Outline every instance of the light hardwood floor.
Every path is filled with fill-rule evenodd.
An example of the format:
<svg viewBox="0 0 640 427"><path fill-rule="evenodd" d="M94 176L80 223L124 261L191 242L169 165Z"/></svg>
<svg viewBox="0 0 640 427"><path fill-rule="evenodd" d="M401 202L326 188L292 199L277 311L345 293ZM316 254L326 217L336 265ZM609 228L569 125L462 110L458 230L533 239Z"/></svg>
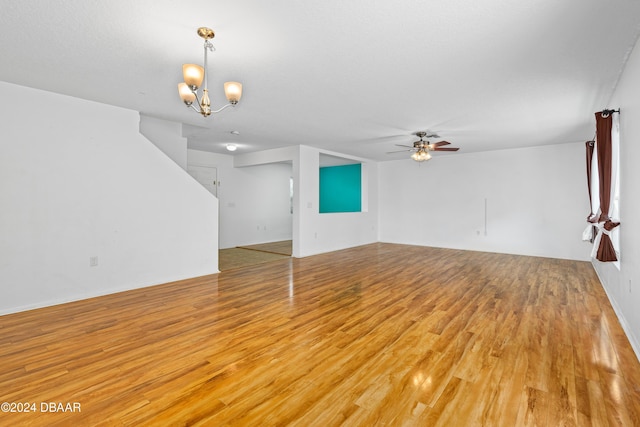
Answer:
<svg viewBox="0 0 640 427"><path fill-rule="evenodd" d="M226 271L239 268L245 268L253 265L276 260L289 259L288 255L279 254L241 248L231 248L219 250L219 271Z"/></svg>
<svg viewBox="0 0 640 427"><path fill-rule="evenodd" d="M640 366L589 263L561 260L388 244L376 244L300 259L285 259L190 280L0 317L0 402L37 403L36 413L0 413L0 425L85 426L105 425L354 426L640 426ZM79 402L81 413L41 413L41 402Z"/></svg>
<svg viewBox="0 0 640 427"><path fill-rule="evenodd" d="M253 245L243 246L219 250L219 271L225 271L237 268L242 268L265 262L287 258L292 255L292 240L287 240Z"/></svg>
<svg viewBox="0 0 640 427"><path fill-rule="evenodd" d="M240 246L240 248L248 249L258 251L278 254L285 255L292 255L292 240L286 240L284 241L278 241L252 245Z"/></svg>

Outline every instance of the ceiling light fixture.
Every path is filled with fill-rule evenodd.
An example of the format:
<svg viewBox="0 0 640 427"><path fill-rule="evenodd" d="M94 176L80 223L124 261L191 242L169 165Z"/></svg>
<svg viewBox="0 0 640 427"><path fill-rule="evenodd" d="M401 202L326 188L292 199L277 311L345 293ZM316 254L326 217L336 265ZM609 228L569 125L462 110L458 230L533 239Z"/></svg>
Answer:
<svg viewBox="0 0 640 427"><path fill-rule="evenodd" d="M235 106L239 101L242 95L242 84L237 82L224 82L224 88L225 94L229 103L217 110L211 110L211 104L208 92L207 81L208 76L207 63L207 57L208 51L214 51L214 47L210 40L214 38L215 34L212 29L205 27L200 27L197 31L198 35L204 40L204 66L200 66L195 64L183 64L183 71L184 82L178 85L178 91L181 98L187 106L192 108L206 118L213 113L217 113L225 109L230 106ZM197 92L203 82L202 94L199 98ZM194 106L194 101L198 106Z"/></svg>
<svg viewBox="0 0 640 427"><path fill-rule="evenodd" d="M433 143L429 143L429 141L425 141L424 138L439 137L437 134L420 131L414 134L420 138L420 141L415 141L412 146L400 144L396 144L396 146L409 148L409 150L404 150L388 152L388 154L404 151L412 151L410 158L418 162L422 162L430 160L432 157L430 153L432 151L457 151L460 149L456 147L445 147L451 144L447 141L441 141Z"/></svg>
<svg viewBox="0 0 640 427"><path fill-rule="evenodd" d="M418 151L414 152L411 156L412 159L418 162L421 162L426 161L431 159L432 157L428 151L428 148L424 147L423 148L419 148Z"/></svg>
<svg viewBox="0 0 640 427"><path fill-rule="evenodd" d="M235 144L228 144L227 143L226 148L228 151L232 151L232 152L237 150L237 145Z"/></svg>

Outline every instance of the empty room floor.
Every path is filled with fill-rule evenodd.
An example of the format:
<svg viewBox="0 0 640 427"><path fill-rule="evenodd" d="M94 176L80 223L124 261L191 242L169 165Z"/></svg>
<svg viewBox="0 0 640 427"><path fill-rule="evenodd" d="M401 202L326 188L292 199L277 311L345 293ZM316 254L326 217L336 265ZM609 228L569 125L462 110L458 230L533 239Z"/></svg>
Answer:
<svg viewBox="0 0 640 427"><path fill-rule="evenodd" d="M292 252L292 240L272 242L254 245L241 246L233 248L223 249L219 250L219 271L225 271L237 268L243 268L252 265L287 258L291 256Z"/></svg>
<svg viewBox="0 0 640 427"><path fill-rule="evenodd" d="M0 317L0 402L37 403L36 412L0 412L0 425L73 425L354 426L474 426L640 425L640 365L589 262L378 243L304 258L287 258L203 277ZM41 411L42 402L79 403L81 411Z"/></svg>

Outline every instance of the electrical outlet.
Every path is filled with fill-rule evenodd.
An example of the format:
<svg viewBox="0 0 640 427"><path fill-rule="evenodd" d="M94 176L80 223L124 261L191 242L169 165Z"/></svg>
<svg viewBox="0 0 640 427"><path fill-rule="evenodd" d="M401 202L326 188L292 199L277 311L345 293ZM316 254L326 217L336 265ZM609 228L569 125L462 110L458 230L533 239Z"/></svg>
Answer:
<svg viewBox="0 0 640 427"><path fill-rule="evenodd" d="M98 266L98 258L97 256L93 256L89 258L89 266L92 267Z"/></svg>

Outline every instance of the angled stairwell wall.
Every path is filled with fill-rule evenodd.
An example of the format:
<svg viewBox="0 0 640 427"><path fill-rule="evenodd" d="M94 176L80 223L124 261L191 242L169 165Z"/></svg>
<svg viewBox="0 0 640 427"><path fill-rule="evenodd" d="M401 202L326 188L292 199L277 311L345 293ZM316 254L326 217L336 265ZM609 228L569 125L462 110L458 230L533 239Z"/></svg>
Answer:
<svg viewBox="0 0 640 427"><path fill-rule="evenodd" d="M182 169L139 133L139 116L137 112L57 94L0 82L0 205L0 314L8 313L218 272L218 201ZM32 100L38 100L39 112L32 112Z"/></svg>

